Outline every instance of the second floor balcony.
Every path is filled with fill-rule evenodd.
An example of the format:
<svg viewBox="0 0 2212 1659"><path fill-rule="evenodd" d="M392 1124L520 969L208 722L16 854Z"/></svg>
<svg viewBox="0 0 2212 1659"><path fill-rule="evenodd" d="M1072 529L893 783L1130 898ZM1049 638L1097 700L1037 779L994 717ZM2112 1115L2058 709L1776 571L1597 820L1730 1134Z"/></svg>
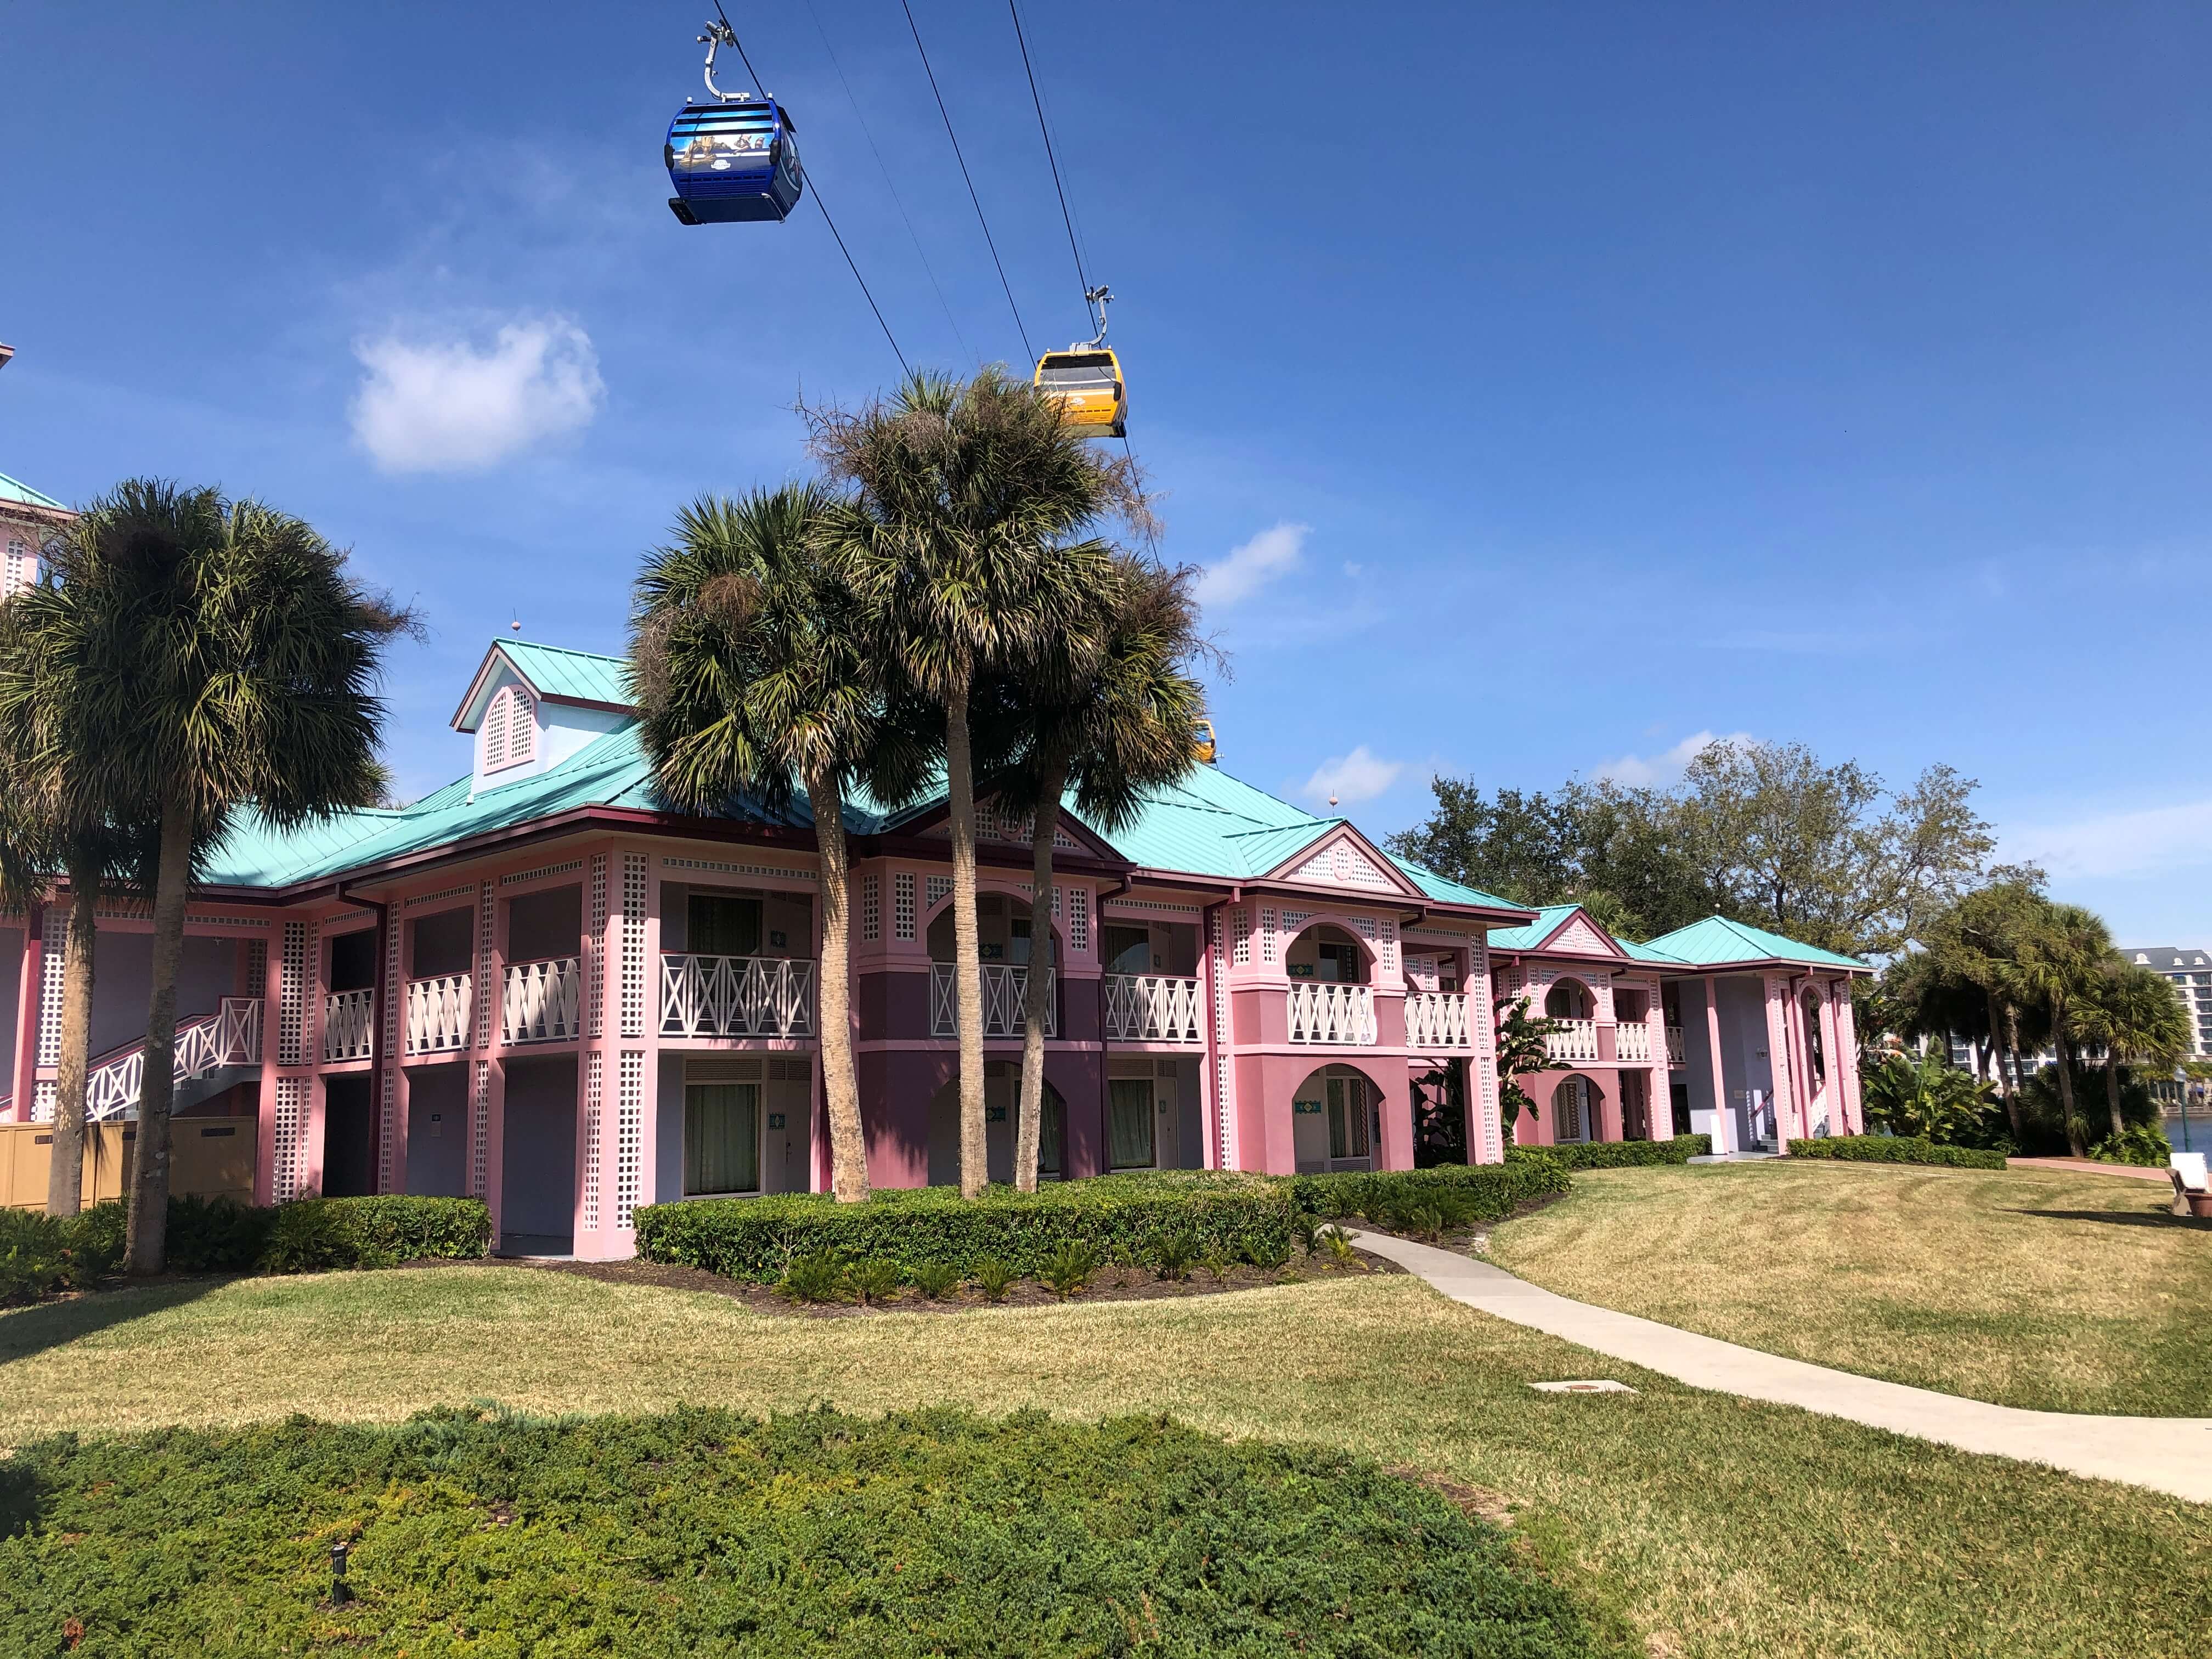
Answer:
<svg viewBox="0 0 2212 1659"><path fill-rule="evenodd" d="M575 1040L581 1033L580 1013L581 976L579 958L570 956L507 964L504 970L501 1005L501 1042L507 1045Z"/></svg>
<svg viewBox="0 0 2212 1659"><path fill-rule="evenodd" d="M1670 1066L1681 1067L1686 1065L1684 1029L1680 1025L1669 1024L1665 1027L1665 1039L1668 1060Z"/></svg>
<svg viewBox="0 0 2212 1659"><path fill-rule="evenodd" d="M405 986L403 1053L409 1055L457 1051L465 1048L471 1037L472 976L468 972L410 980Z"/></svg>
<svg viewBox="0 0 2212 1659"><path fill-rule="evenodd" d="M375 993L372 987L329 993L325 999L322 1054L325 1062L362 1060L374 1057Z"/></svg>
<svg viewBox="0 0 2212 1659"><path fill-rule="evenodd" d="M1407 1046L1413 1049L1471 1052L1474 1046L1468 994L1460 991L1409 991L1404 1003Z"/></svg>
<svg viewBox="0 0 2212 1659"><path fill-rule="evenodd" d="M985 1038L1021 1037L1026 1031L1026 1000L1031 968L1027 964L985 962L979 966ZM932 1036L956 1036L960 1033L956 965L940 961L932 964L930 988L930 1023ZM1044 1036L1056 1036L1057 985L1050 985ZM1054 971L1048 968L1042 969L1050 981Z"/></svg>
<svg viewBox="0 0 2212 1659"><path fill-rule="evenodd" d="M719 1038L812 1038L818 1035L816 1000L817 963L811 959L665 953L663 957L660 1033L665 1037Z"/></svg>
<svg viewBox="0 0 2212 1659"><path fill-rule="evenodd" d="M1197 1044L1204 1041L1203 1000L1197 977L1155 974L1107 974L1103 979L1105 1036L1108 1041Z"/></svg>
<svg viewBox="0 0 2212 1659"><path fill-rule="evenodd" d="M1292 980L1288 991L1288 1039L1291 1042L1322 1046L1372 1046L1378 1041L1371 987L1360 983Z"/></svg>

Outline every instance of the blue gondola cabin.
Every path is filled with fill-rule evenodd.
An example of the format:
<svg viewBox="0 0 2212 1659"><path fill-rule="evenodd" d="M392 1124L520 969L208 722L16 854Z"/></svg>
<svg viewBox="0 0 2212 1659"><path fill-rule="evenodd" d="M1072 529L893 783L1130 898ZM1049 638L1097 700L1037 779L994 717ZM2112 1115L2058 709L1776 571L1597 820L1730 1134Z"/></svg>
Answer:
<svg viewBox="0 0 2212 1659"><path fill-rule="evenodd" d="M676 217L685 225L785 220L803 193L803 176L790 115L772 98L740 98L708 105L687 105L672 120L665 146L665 159L676 194L668 202Z"/></svg>

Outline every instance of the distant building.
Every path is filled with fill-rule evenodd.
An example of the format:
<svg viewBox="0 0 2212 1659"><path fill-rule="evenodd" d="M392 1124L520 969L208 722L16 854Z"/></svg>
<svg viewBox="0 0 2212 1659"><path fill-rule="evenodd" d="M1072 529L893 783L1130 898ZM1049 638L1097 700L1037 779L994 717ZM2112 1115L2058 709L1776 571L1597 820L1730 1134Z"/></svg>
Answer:
<svg viewBox="0 0 2212 1659"><path fill-rule="evenodd" d="M2194 1039L2191 1053L2195 1058L2212 1058L2212 950L2156 946L2149 947L2120 947L2124 960L2158 971L2175 985L2191 1015Z"/></svg>
<svg viewBox="0 0 2212 1659"><path fill-rule="evenodd" d="M0 599L36 581L40 553L46 540L76 517L64 503L0 473Z"/></svg>

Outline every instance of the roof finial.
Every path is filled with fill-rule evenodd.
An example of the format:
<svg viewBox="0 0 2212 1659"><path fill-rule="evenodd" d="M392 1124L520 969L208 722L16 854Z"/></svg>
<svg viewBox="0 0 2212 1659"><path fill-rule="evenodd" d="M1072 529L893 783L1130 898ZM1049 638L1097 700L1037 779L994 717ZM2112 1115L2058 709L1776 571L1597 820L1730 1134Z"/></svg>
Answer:
<svg viewBox="0 0 2212 1659"><path fill-rule="evenodd" d="M1333 809L1338 805L1339 800L1337 793L1333 791L1328 798L1328 805Z"/></svg>
<svg viewBox="0 0 2212 1659"><path fill-rule="evenodd" d="M510 624L512 631L519 634L521 630L522 627L518 617Z"/></svg>

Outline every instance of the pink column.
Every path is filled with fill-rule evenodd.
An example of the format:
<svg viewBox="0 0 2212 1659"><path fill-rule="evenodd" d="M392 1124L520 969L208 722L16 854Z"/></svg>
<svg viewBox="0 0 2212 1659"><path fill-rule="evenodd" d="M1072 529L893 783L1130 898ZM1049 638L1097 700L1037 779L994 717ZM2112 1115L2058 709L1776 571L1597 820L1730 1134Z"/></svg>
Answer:
<svg viewBox="0 0 2212 1659"><path fill-rule="evenodd" d="M1772 1115L1777 1152L1786 1154L1795 1121L1793 1115L1804 1092L1802 1086L1803 1063L1795 1035L1795 1023L1791 1017L1788 976L1780 976L1778 997L1777 975L1762 975L1763 1009L1767 1030L1771 1080L1773 1086Z"/></svg>
<svg viewBox="0 0 2212 1659"><path fill-rule="evenodd" d="M1730 1127L1717 1006L1717 976L1706 974L1704 978L1714 1113L1714 1129L1711 1151L1716 1154L1723 1154L1729 1151Z"/></svg>
<svg viewBox="0 0 2212 1659"><path fill-rule="evenodd" d="M258 990L261 1000L261 1060L257 1114L257 1151L253 1203L264 1206L273 1203L278 1068L277 1054L282 1010L283 942L285 920L280 914L272 922L272 938L264 954L264 980ZM319 1192L320 1133L314 1136L315 1156L311 1159L302 1155L302 1192L308 1189L307 1170L315 1170L312 1189ZM311 970L319 980L319 971Z"/></svg>
<svg viewBox="0 0 2212 1659"><path fill-rule="evenodd" d="M11 1057L11 1121L27 1123L32 1118L42 997L44 906L31 904L25 908L25 939L17 994L15 1053Z"/></svg>

